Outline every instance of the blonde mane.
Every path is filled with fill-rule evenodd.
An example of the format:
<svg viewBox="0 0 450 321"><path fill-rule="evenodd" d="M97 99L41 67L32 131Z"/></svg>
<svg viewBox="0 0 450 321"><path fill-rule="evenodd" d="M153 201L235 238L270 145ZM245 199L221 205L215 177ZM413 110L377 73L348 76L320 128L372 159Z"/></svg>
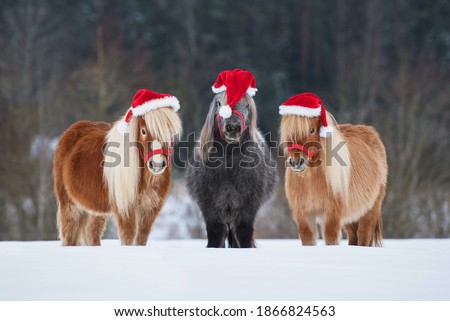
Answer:
<svg viewBox="0 0 450 321"><path fill-rule="evenodd" d="M145 114L144 117L146 124L147 128L150 132L153 138L164 144L168 144L173 143L178 140L182 133L182 129L181 120L178 114L171 108L160 108L151 111Z"/></svg>
<svg viewBox="0 0 450 321"><path fill-rule="evenodd" d="M138 144L138 120L135 116L130 120L128 133L122 135L117 128L124 117L119 120L116 122L106 136L106 152L104 156L105 164L117 163L117 156L121 156L119 163L112 166L104 166L103 171L103 176L108 188L110 203L115 205L119 213L126 215L138 196L142 170L140 167ZM171 108L158 108L147 113L143 116L145 120L147 128L154 139L158 140L166 146L178 139L182 132L181 121L177 113Z"/></svg>
<svg viewBox="0 0 450 321"><path fill-rule="evenodd" d="M336 196L341 196L345 203L347 201L350 185L350 155L347 144L341 133L337 127L337 123L332 114L327 112L327 119L328 123L333 129L333 133L329 136L325 138L321 137L320 141L323 148L321 151L322 166L327 183L332 192ZM312 118L291 115L287 115L282 117L280 136L280 143L291 142L297 142L303 140L309 133L312 123ZM337 148L339 157L342 159L343 163L340 163L328 153L342 142L344 143L341 148Z"/></svg>
<svg viewBox="0 0 450 321"><path fill-rule="evenodd" d="M337 127L337 123L333 115L327 112L327 122L333 129L332 135L325 138L321 138L321 143L323 147L325 165L324 169L326 180L334 195L341 195L345 203L347 202L350 185L350 178L351 168L350 153L348 148L348 144ZM344 163L339 163L339 161L327 153L337 148L338 154ZM342 147L337 147L341 143Z"/></svg>

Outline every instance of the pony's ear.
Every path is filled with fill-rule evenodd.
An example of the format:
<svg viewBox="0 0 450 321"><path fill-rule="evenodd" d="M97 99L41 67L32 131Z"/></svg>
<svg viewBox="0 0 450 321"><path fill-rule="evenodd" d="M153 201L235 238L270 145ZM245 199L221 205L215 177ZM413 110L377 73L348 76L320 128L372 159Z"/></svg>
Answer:
<svg viewBox="0 0 450 321"><path fill-rule="evenodd" d="M218 94L211 104L208 113L201 131L200 138L200 156L202 160L206 159L209 149L211 146L214 139L214 128L216 111L217 107L216 106L216 102L219 101L218 96L221 94Z"/></svg>

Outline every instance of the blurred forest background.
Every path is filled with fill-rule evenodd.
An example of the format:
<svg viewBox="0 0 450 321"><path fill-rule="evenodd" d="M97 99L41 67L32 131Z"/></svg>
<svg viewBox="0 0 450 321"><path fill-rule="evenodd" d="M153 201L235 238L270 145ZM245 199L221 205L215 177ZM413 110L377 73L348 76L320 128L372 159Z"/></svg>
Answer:
<svg viewBox="0 0 450 321"><path fill-rule="evenodd" d="M233 68L249 69L254 73L259 91L255 98L259 114L259 125L264 133L271 132L276 139L279 122L278 106L290 96L307 90L318 93L339 122L363 123L376 126L387 148L389 167L388 191L383 210L385 236L393 238L416 237L450 237L450 0L313 0L309 1L291 0L267 1L183 0L73 1L53 0L45 1L1 0L0 5L0 240L35 240L56 238L56 205L53 193L52 160L54 147L60 134L72 123L81 119L113 121L126 112L136 89L147 88L176 95L180 100L185 135L200 130L213 95L210 88L221 70ZM151 234L153 238L204 237L204 231L198 209L186 195L182 168L174 172L175 179L170 197ZM283 178L277 196L260 213L256 227L257 237L298 237L284 195ZM115 237L114 225L110 225L107 237ZM280 177L284 175L284 166L279 166Z"/></svg>

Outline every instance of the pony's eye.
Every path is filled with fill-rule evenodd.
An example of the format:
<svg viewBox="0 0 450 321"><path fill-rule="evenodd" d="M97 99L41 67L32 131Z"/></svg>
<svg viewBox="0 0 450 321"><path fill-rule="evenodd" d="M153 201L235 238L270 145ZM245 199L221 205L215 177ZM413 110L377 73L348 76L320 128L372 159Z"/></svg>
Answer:
<svg viewBox="0 0 450 321"><path fill-rule="evenodd" d="M315 128L311 128L310 130L310 134L314 134L315 132Z"/></svg>
<svg viewBox="0 0 450 321"><path fill-rule="evenodd" d="M141 131L142 135L146 135L146 130L142 128Z"/></svg>

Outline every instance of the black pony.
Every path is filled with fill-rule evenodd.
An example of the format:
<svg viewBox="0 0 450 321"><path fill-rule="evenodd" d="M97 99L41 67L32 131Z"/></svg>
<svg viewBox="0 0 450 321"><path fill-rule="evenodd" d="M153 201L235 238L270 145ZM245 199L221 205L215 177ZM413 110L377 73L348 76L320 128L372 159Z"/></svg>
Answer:
<svg viewBox="0 0 450 321"><path fill-rule="evenodd" d="M255 247L253 236L255 218L258 211L265 201L269 200L275 189L277 178L276 163L272 159L268 148L261 133L256 127L256 108L253 98L247 94L234 106L231 117L224 119L219 115L219 108L227 103L226 92L215 95L201 133L199 145L194 152L194 160L190 162L186 172L187 188L190 195L199 205L206 223L208 242L207 247L225 247L225 240L228 239L228 247L245 248Z"/></svg>

